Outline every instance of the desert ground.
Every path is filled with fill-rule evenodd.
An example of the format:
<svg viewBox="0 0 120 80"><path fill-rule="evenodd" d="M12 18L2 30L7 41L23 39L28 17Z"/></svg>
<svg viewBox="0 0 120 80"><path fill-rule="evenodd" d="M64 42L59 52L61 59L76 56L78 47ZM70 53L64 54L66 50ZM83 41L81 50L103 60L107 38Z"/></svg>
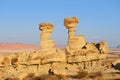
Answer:
<svg viewBox="0 0 120 80"><path fill-rule="evenodd" d="M90 74L89 75L89 76L84 74L83 72L84 78L83 75L81 79L80 77L82 76L79 75L74 78L76 79L70 79L73 80L120 80L120 52L120 48L109 48L109 53L108 51L107 57L105 61L106 67L106 69L101 72ZM0 55L6 55L14 52L29 51L39 50L40 49L39 45L30 44L18 43L0 43ZM63 50L65 49L65 46L57 46L55 47ZM56 76L52 76L54 77L49 77L51 78L56 78L57 79L54 79L55 80L58 79L59 80L58 78L55 77L58 77ZM36 79L37 80L42 80L42 79ZM13 80L11 79L6 79L9 80ZM47 79L43 79L44 80L48 80ZM31 80L33 79L28 79ZM53 79L49 79L50 80L51 80ZM119 65L117 65L118 63Z"/></svg>

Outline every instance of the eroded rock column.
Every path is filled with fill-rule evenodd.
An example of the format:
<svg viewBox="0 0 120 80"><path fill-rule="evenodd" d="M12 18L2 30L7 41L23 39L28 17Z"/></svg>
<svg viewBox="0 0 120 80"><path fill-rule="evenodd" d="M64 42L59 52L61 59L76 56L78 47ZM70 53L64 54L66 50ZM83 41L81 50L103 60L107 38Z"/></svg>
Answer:
<svg viewBox="0 0 120 80"><path fill-rule="evenodd" d="M40 42L41 50L44 51L48 51L46 52L51 51L55 50L54 49L53 46L54 48L55 42L56 41L50 40L51 33L53 32L53 27L54 25L50 23L40 23L39 28L41 30L40 35Z"/></svg>
<svg viewBox="0 0 120 80"><path fill-rule="evenodd" d="M65 62L66 60L65 54L62 50L58 49L57 49L54 47L55 43L55 41L51 40L50 39L51 34L53 30L53 26L54 28L53 24L49 23L40 23L39 28L41 30L40 35L40 40L41 52L40 52L42 60L42 64L46 63L55 62Z"/></svg>
<svg viewBox="0 0 120 80"><path fill-rule="evenodd" d="M64 24L68 30L68 45L67 43L66 49L67 53L73 55L78 51L80 51L85 44L86 43L83 35L75 35L76 29L76 27L78 23L79 22L77 17L68 17L64 19Z"/></svg>

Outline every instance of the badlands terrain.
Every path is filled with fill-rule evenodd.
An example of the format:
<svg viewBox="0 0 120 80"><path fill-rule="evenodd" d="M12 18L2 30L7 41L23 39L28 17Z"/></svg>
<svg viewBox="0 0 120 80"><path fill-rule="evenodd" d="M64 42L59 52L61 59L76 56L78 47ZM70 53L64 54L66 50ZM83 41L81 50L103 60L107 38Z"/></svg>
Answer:
<svg viewBox="0 0 120 80"><path fill-rule="evenodd" d="M106 66L105 70L101 71L103 72L92 73L94 74L89 74L89 75L85 73L82 74L84 75L79 75L75 77L72 79L70 77L70 80L120 80L120 48L109 48L109 52L108 52L106 60L105 59ZM6 55L14 52L29 51L27 52L31 51L38 50L40 49L39 45L30 44L18 43L0 43L0 55ZM41 78L37 79L34 78L34 79L33 78L33 76L29 76L32 78L30 79L26 79L24 80L60 80L59 78L62 76L51 76L53 77L49 76L44 76L44 77L42 76ZM55 48L58 48L63 50L66 48L63 46L58 46ZM68 80L68 78L64 77L63 80L67 80L66 79ZM5 79L8 80L14 80L12 79ZM47 78L47 79L44 78L48 77Z"/></svg>

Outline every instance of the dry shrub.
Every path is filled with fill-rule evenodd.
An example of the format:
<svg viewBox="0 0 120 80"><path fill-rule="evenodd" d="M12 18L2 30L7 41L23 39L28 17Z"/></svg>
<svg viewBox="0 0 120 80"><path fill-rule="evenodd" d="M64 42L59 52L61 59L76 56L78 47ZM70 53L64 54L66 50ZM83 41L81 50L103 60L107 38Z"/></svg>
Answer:
<svg viewBox="0 0 120 80"><path fill-rule="evenodd" d="M102 73L100 72L95 73L88 75L88 72L86 71L82 71L77 74L79 75L71 76L55 75L47 75L35 76L35 74L33 73L28 74L27 76L22 79L23 80L63 80L72 79L70 80L74 79L87 80L104 80L103 77ZM7 78L4 80L19 80L21 79L15 78Z"/></svg>
<svg viewBox="0 0 120 80"><path fill-rule="evenodd" d="M101 72L98 72L94 73L88 76L94 80L104 80L103 77L102 73Z"/></svg>
<svg viewBox="0 0 120 80"><path fill-rule="evenodd" d="M86 71L81 71L77 73L79 74L78 75L72 76L71 75L72 78L81 79L87 77L88 77L88 72Z"/></svg>
<svg viewBox="0 0 120 80"><path fill-rule="evenodd" d="M25 80L62 80L60 79L65 80L68 79L64 76L60 75L46 75L36 76L32 73L30 74L24 78L22 79Z"/></svg>
<svg viewBox="0 0 120 80"><path fill-rule="evenodd" d="M117 70L120 70L120 63L115 64L117 65L113 65L113 68Z"/></svg>
<svg viewBox="0 0 120 80"><path fill-rule="evenodd" d="M18 78L7 78L4 80L21 80Z"/></svg>
<svg viewBox="0 0 120 80"><path fill-rule="evenodd" d="M35 75L34 73L29 73L31 74L27 74L29 75L22 79L25 80L36 80L34 79Z"/></svg>
<svg viewBox="0 0 120 80"><path fill-rule="evenodd" d="M66 76L60 75L43 75L39 77L35 77L35 80L66 80L68 78Z"/></svg>
<svg viewBox="0 0 120 80"><path fill-rule="evenodd" d="M60 80L60 78L58 76L54 75L43 75L39 78L42 78L39 80Z"/></svg>

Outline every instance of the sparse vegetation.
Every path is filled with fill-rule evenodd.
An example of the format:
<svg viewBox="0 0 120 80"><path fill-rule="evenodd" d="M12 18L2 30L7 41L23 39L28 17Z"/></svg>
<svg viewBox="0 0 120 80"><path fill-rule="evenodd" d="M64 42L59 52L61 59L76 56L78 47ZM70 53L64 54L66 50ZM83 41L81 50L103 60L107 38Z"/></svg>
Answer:
<svg viewBox="0 0 120 80"><path fill-rule="evenodd" d="M60 79L65 80L67 79L67 77L60 75L46 75L36 76L32 73L30 74L24 78L22 79L25 80L62 80Z"/></svg>
<svg viewBox="0 0 120 80"><path fill-rule="evenodd" d="M21 80L18 78L7 78L4 80Z"/></svg>
<svg viewBox="0 0 120 80"><path fill-rule="evenodd" d="M77 73L79 74L71 77L78 79L89 77L88 76L88 72L86 71L81 71Z"/></svg>
<svg viewBox="0 0 120 80"><path fill-rule="evenodd" d="M96 73L89 75L89 79L90 78L93 80L105 80L103 78L103 74L100 72L96 72Z"/></svg>

